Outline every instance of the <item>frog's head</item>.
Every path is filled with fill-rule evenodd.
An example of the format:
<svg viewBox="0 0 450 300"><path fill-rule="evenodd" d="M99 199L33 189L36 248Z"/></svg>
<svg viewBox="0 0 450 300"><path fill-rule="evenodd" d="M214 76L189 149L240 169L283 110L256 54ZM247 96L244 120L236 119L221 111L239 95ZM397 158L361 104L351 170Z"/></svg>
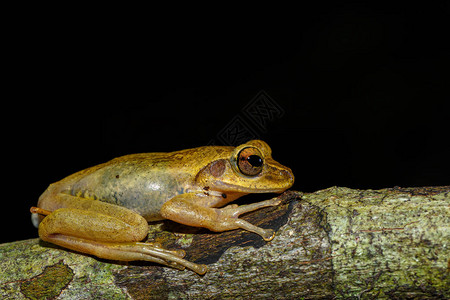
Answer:
<svg viewBox="0 0 450 300"><path fill-rule="evenodd" d="M269 193L271 192L280 193L292 186L294 182L294 176L290 168L283 166L271 158L271 150L266 142L259 140L253 140L234 148L230 147L226 147L227 151L223 150L205 167L199 172L196 178L197 183L216 191L242 194L253 193Z"/></svg>

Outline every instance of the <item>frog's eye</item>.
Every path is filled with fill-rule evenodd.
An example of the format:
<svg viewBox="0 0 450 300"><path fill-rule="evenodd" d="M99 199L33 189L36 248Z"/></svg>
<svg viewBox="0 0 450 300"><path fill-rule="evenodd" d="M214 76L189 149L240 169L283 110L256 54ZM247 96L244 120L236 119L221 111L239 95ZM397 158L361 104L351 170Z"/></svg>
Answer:
<svg viewBox="0 0 450 300"><path fill-rule="evenodd" d="M248 176L254 176L258 174L262 171L263 165L263 159L261 153L256 148L248 147L241 150L238 155L238 167L241 173Z"/></svg>

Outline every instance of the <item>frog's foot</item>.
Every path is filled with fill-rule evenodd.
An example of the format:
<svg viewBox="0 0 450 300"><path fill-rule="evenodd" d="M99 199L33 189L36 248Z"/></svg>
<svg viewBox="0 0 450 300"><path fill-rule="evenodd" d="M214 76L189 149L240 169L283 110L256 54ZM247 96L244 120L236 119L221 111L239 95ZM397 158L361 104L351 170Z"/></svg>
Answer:
<svg viewBox="0 0 450 300"><path fill-rule="evenodd" d="M187 268L201 275L205 274L208 268L204 265L196 264L183 259L185 252L184 250L169 250L161 248L158 244L136 242L122 243L93 241L81 238L58 234L47 238L46 240L58 245L71 249L94 255L100 258L124 261L137 261L137 260L154 262L181 270Z"/></svg>
<svg viewBox="0 0 450 300"><path fill-rule="evenodd" d="M241 215L261 208L280 205L281 201L277 198L271 199L256 203L251 203L253 204L239 206L235 204L230 205L223 208L218 211L218 221L222 223L226 226L230 226L231 224L240 228L248 231L253 232L259 235L266 241L271 241L275 236L275 232L271 229L264 229L256 226L244 220L237 218Z"/></svg>
<svg viewBox="0 0 450 300"><path fill-rule="evenodd" d="M36 214L40 214L46 216L52 213L51 212L51 211L46 210L38 207L31 207L30 210L31 213Z"/></svg>
<svg viewBox="0 0 450 300"><path fill-rule="evenodd" d="M252 204L239 206L235 204L230 205L220 209L200 206L195 203L195 195L183 194L173 198L164 204L161 210L161 215L166 218L176 222L191 226L204 227L217 232L221 232L240 228L260 235L265 241L269 241L273 239L275 235L274 231L270 229L264 229L256 226L244 220L237 218L242 214L256 210L265 207L280 205L280 200L276 198Z"/></svg>

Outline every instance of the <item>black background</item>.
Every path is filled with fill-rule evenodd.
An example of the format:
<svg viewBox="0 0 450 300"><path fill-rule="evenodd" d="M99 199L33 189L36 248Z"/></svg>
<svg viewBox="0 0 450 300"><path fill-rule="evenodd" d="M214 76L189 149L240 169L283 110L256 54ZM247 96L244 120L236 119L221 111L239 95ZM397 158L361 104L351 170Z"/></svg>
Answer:
<svg viewBox="0 0 450 300"><path fill-rule="evenodd" d="M171 151L214 143L222 144L217 135L237 117L243 118L258 137L269 143L275 159L292 168L296 177L294 189L309 192L336 185L360 189L377 189L396 186L424 186L449 185L449 50L448 45L450 5L446 2L434 1L420 4L376 5L337 1L333 4L306 5L278 10L268 7L243 12L239 7L218 10L211 7L195 15L181 12L141 11L81 13L69 16L63 13L49 17L35 18L21 27L10 47L13 53L7 59L12 65L8 82L13 91L12 106L3 109L4 134L8 143L6 196L2 200L7 203L2 226L6 231L1 242L37 237L37 230L31 225L28 211L48 185L74 172L125 154L141 152ZM262 90L285 112L267 123L262 131L244 115L244 108Z"/></svg>

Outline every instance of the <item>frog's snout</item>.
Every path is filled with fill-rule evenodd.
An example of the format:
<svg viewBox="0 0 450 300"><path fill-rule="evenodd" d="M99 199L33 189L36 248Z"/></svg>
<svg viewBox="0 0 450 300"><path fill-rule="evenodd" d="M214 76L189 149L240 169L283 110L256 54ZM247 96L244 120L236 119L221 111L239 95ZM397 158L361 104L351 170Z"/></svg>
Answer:
<svg viewBox="0 0 450 300"><path fill-rule="evenodd" d="M279 177L283 179L279 181L281 184L280 189L278 189L282 192L288 189L293 186L295 178L292 172L289 168L284 168L286 169L279 170Z"/></svg>
<svg viewBox="0 0 450 300"><path fill-rule="evenodd" d="M295 179L294 175L291 169L289 168L285 168L287 169L281 170L281 172L283 177L286 178L286 189L287 189L293 186Z"/></svg>

